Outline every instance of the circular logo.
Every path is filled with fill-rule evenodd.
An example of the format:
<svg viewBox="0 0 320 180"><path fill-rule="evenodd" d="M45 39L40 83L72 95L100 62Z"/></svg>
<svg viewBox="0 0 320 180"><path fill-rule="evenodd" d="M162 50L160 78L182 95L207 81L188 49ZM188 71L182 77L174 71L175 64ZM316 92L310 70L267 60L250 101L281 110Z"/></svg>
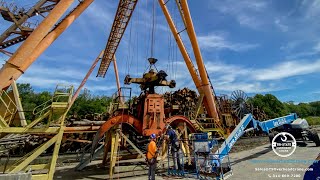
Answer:
<svg viewBox="0 0 320 180"><path fill-rule="evenodd" d="M289 133L285 132L280 132L282 133L279 133L273 138L272 143L272 148L275 153L276 154L281 157L287 157L293 154L296 148L296 146L297 144L295 139L294 136Z"/></svg>

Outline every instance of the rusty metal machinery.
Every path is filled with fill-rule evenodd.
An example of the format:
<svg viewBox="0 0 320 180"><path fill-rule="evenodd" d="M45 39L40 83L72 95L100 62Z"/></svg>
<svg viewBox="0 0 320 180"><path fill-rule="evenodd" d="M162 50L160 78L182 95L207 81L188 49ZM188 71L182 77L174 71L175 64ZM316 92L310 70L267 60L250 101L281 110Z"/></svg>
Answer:
<svg viewBox="0 0 320 180"><path fill-rule="evenodd" d="M161 70L157 72L155 69L152 69L152 66L155 66L155 64L157 61L157 59L153 58L149 58L148 60L150 64L149 71L150 72L144 73L142 78L131 78L129 74L125 77L124 84L132 84L130 83L140 84L140 87L143 92L150 94L154 94L155 92L155 87L158 86L167 86L171 88L173 88L176 86L176 82L174 80L168 81L166 79L167 75L168 76L165 71Z"/></svg>
<svg viewBox="0 0 320 180"><path fill-rule="evenodd" d="M0 70L0 90L7 88L12 84L13 80L17 80L28 68L67 28L71 25L74 21L94 0L85 0L79 1L79 4L64 17L62 17L63 15L68 9L72 4L74 0L66 0L62 1L54 0L40 0L39 2L28 11L27 10L27 15L23 14L23 18L19 19L20 25L27 20L29 16L42 12L48 12L48 13L43 20L36 28L32 30L32 33L28 35L27 39L25 39L21 46L15 51L9 59ZM16 26L20 29L19 24L15 22L1 37L6 40L12 33L13 29L17 29ZM45 2L52 3L45 7Z"/></svg>
<svg viewBox="0 0 320 180"><path fill-rule="evenodd" d="M171 124L179 133L178 137L187 139L188 133L197 131L216 132L220 137L225 137L236 124L225 104L221 109L221 104L215 94L203 61L187 2L186 0L176 1L183 22L194 52L197 68L193 63L181 38L181 31L177 30L164 0L158 0L167 22L180 50L192 78L199 93L197 102L189 101L195 107L192 114L187 116L174 111L174 107L166 107L164 95L156 94L153 87L160 86L175 87L175 82L166 80L166 73L161 71L155 72L150 69L142 78L132 78L127 75L125 83L139 83L143 92L139 97L133 109L130 105L130 99L124 99L118 82L118 89L114 103L110 111L110 117L104 121L93 140L90 158L84 161L84 163L90 162L94 155L98 151L97 146L105 152L103 158L104 162L110 161L110 167L109 176L113 174L115 163L119 158L117 153L119 148L128 142L143 158L143 154L136 145L145 143L133 138L140 136L144 138L152 133L161 134L165 129L165 124ZM84 130L97 131L98 127L66 127L64 122L65 114L69 109L79 92L80 87L73 97L69 91L67 101L62 104L53 102L44 110L40 111L41 116L30 124L17 129L10 127L13 113L18 112L19 106L12 102L6 103L5 113L0 115L0 133L42 133L52 135L53 137L28 155L33 154L9 168L6 172L13 173L31 167L35 169L47 169L49 173L38 176L45 179L52 179L56 161L62 138L65 132L75 133ZM55 39L91 4L93 0L81 0L75 9L70 12L65 18L61 18L74 1L72 0L48 0L52 8L45 9L48 14L40 24L28 34L26 39L14 40L6 46L24 41L17 51L13 54L0 71L0 93L20 77L27 69ZM98 61L101 60L97 77L104 77L111 62L115 62L115 53L132 15L138 0L120 0L106 47L98 57L80 86L82 87ZM63 113L58 115L60 124L56 127L50 127L46 129L34 130L34 126L46 118L52 118L52 113L57 109L63 109ZM43 164L36 166L27 166L52 144L55 144L52 162L48 164ZM37 10L30 9L30 15L39 13L44 1L39 1ZM21 18L17 21L22 20L21 14L12 13L13 17L5 15L6 11L2 11L7 19ZM190 155L188 142L181 145L185 154ZM15 21L16 28L22 30ZM208 114L202 118L200 114ZM125 133L131 130L135 133Z"/></svg>
<svg viewBox="0 0 320 180"><path fill-rule="evenodd" d="M33 7L29 9L21 8L12 3L9 4L4 1L0 1L0 13L4 20L13 23L5 32L1 34L0 39L0 52L4 52L5 49L24 41L34 30L38 25L36 21L31 21L34 16L40 16L44 17L56 6L58 1L42 0L36 3Z"/></svg>
<svg viewBox="0 0 320 180"><path fill-rule="evenodd" d="M113 101L116 105L112 105L112 112L108 113L112 115L103 123L92 141L91 156L82 159L80 164L76 167L79 170L83 169L90 161L96 157L98 153L104 152L103 159L104 164L108 161L110 162L109 169L109 177L112 178L114 171L115 163L118 158L118 149L128 148L124 145L129 143L138 154L139 155L134 157L143 162L145 158L139 159L144 156L140 148L144 149L145 145L147 142L145 137L147 137L154 133L160 135L164 133L166 124L169 124L176 128L180 132L179 137L187 138L189 133L196 132L192 123L187 117L180 115L171 115L170 109L165 109L164 96L156 93L154 87L161 86L175 87L175 80L167 81L166 78L167 74L163 71L156 71L151 67L155 65L156 59L154 58L149 58L150 67L148 72L143 74L143 78L131 78L130 76L126 76L125 81L126 84L134 83L139 84L142 92L139 97L131 101L130 97L123 101L121 106L118 104L121 104L120 100L123 100L124 95L116 93L114 99L119 102ZM188 143L183 143L184 151L186 154L190 154ZM163 151L163 155L167 153L164 147ZM104 140L104 145L99 144ZM123 88L117 91L123 92Z"/></svg>
<svg viewBox="0 0 320 180"><path fill-rule="evenodd" d="M74 0L67 0L63 1L54 1L57 3L47 16L31 34L6 63L0 71L0 78L4 80L0 82L0 89L6 88L11 84L12 80L16 80L57 37L72 23L75 18L72 17L78 17L83 11L94 0L86 0L80 1L79 6L66 17L55 27L54 25L71 4ZM200 94L203 94L203 99L199 105L203 103L208 114L211 119L207 119L220 131L222 136L226 136L225 128L220 120L216 99L213 91L212 86L205 68L197 40L190 13L186 0L182 0L177 3L183 22L194 52L197 64L198 74L188 54L178 31L176 28L164 1L160 0L159 1L160 6L165 16L171 30L174 36L194 82ZM98 74L98 76L104 77L109 65L113 58L125 30L129 22L138 0L120 0L113 24L101 63Z"/></svg>
<svg viewBox="0 0 320 180"><path fill-rule="evenodd" d="M113 58L124 33L129 22L138 0L120 0L119 2L117 11L114 20L111 30L103 56L98 72L97 77L105 77L105 75Z"/></svg>
<svg viewBox="0 0 320 180"><path fill-rule="evenodd" d="M233 102L232 105L232 109L235 113L238 118L241 119L247 114L249 113L248 105L247 104L248 96L244 92L240 90L235 90L237 91L233 91L231 95L231 98Z"/></svg>

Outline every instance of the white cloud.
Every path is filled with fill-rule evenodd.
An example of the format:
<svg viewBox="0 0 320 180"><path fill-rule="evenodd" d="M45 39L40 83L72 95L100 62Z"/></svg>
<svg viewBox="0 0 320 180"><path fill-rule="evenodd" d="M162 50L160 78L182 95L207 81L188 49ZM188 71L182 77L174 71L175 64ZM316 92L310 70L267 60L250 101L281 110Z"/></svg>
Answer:
<svg viewBox="0 0 320 180"><path fill-rule="evenodd" d="M299 44L299 42L297 41L291 41L287 43L286 44L281 46L280 49L281 50L286 51L284 52L289 52L296 48Z"/></svg>
<svg viewBox="0 0 320 180"><path fill-rule="evenodd" d="M200 47L202 47L204 49L209 49L211 48L219 50L226 49L238 52L245 51L256 48L260 45L256 44L242 43L234 43L227 40L226 39L223 35L211 34L210 35L204 36L198 36L198 40Z"/></svg>
<svg viewBox="0 0 320 180"><path fill-rule="evenodd" d="M302 42L298 41L293 41L288 43L286 43L288 44L279 48L290 55L287 56L288 59L293 59L304 58L312 56L319 54L320 54L320 43L318 43L314 44L312 48L308 48L306 51L305 48L302 48L303 46Z"/></svg>
<svg viewBox="0 0 320 180"><path fill-rule="evenodd" d="M55 79L44 77L28 77L24 76L17 80L18 83L30 83L33 87L37 87L43 89L55 90L56 85L61 84L69 85L73 85L75 89L76 90L80 84L80 81L74 81L59 79ZM83 88L84 89L85 88L91 91L92 92L100 91L111 92L116 91L117 87L114 85L96 85L98 84L92 85L91 83L87 83Z"/></svg>
<svg viewBox="0 0 320 180"><path fill-rule="evenodd" d="M116 3L111 3L112 1L108 2L100 1L95 1L88 7L84 13L85 16L91 20L88 21L87 19L86 22L84 25L88 26L92 26L97 27L102 31L106 31L106 28L112 24L117 5Z"/></svg>
<svg viewBox="0 0 320 180"><path fill-rule="evenodd" d="M294 88L298 85L304 82L302 79L296 79L295 82L290 82L282 83L286 78L293 77L297 77L308 74L320 72L320 60L316 61L304 61L287 61L283 63L276 64L272 66L260 68L256 68L246 67L240 65L230 64L226 64L222 62L216 61L210 61L206 63L206 67L214 88L218 92L229 92L240 89L248 93L259 93L276 91ZM177 88L186 87L194 87L194 84L187 70L185 65L181 62L179 65L178 77L175 79L177 83Z"/></svg>
<svg viewBox="0 0 320 180"><path fill-rule="evenodd" d="M276 18L274 22L277 27L283 32L287 32L289 29L289 27L287 25L283 24L283 23L280 19Z"/></svg>
<svg viewBox="0 0 320 180"><path fill-rule="evenodd" d="M240 14L236 17L240 25L249 27L255 29L257 29L260 25L261 27L261 21L260 21L253 16L252 16L245 14Z"/></svg>
<svg viewBox="0 0 320 180"><path fill-rule="evenodd" d="M53 89L55 88L57 84L64 84L73 85L77 84L77 82L68 80L56 79L54 79L46 77L40 77L42 76L37 77L33 77L21 76L23 77L19 78L17 82L20 83L29 83L34 87L36 87L44 89Z"/></svg>
<svg viewBox="0 0 320 180"><path fill-rule="evenodd" d="M244 0L240 1L228 0L226 1L212 1L211 6L212 8L216 9L222 13L227 14L232 16L237 20L239 24L250 28L256 29L262 25L262 21L261 20L257 15L258 14L264 11L265 11L268 6L267 2L266 1L258 0Z"/></svg>
<svg viewBox="0 0 320 180"><path fill-rule="evenodd" d="M86 72L84 69L80 69L74 68L75 69L69 68L61 67L52 67L44 66L37 64L35 64L29 68L26 72L24 76L29 77L43 77L55 79L55 78L62 79L81 79L85 76Z"/></svg>
<svg viewBox="0 0 320 180"><path fill-rule="evenodd" d="M304 0L303 5L307 6L306 11L306 18L318 18L320 14L320 1L318 0L307 0L309 1L305 1Z"/></svg>
<svg viewBox="0 0 320 180"><path fill-rule="evenodd" d="M320 43L317 43L313 48L314 51L319 52L320 52Z"/></svg>
<svg viewBox="0 0 320 180"><path fill-rule="evenodd" d="M253 73L256 80L264 81L265 80L274 80L281 79L294 76L309 74L317 72L320 72L320 60L318 60L313 62L303 61L289 61L278 64L266 69L261 69Z"/></svg>
<svg viewBox="0 0 320 180"><path fill-rule="evenodd" d="M241 90L247 93L257 93L268 92L277 91L281 90L288 89L288 87L276 85L272 84L273 83L264 84L260 82L235 82L231 83L216 83L213 85L215 89L216 90L220 91L224 91L229 92L237 90Z"/></svg>

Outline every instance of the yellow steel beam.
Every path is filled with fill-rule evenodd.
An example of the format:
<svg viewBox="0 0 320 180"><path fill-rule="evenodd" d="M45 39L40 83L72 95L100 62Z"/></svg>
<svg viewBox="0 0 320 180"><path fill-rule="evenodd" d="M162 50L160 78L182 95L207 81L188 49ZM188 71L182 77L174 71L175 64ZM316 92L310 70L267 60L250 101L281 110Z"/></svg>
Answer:
<svg viewBox="0 0 320 180"><path fill-rule="evenodd" d="M48 178L49 180L53 179L53 177L55 170L56 164L58 157L59 150L60 148L61 142L63 135L64 130L64 126L62 126L59 131L59 134L57 135L57 139L55 144L53 153L52 158L50 165L48 176ZM63 120L65 119L65 115L64 114ZM62 124L65 122L60 123Z"/></svg>
<svg viewBox="0 0 320 180"><path fill-rule="evenodd" d="M53 127L43 128L31 129L27 129L23 127L5 127L7 128L2 128L0 129L0 133L8 133L21 134L25 133L34 134L57 134L60 128L61 127Z"/></svg>
<svg viewBox="0 0 320 180"><path fill-rule="evenodd" d="M41 154L53 144L57 141L58 137L58 135L55 135L55 136L45 143L43 144L28 156L22 159L21 163L17 162L18 163L20 163L17 166L13 167L9 167L8 170L11 173L16 173L22 170L36 158Z"/></svg>
<svg viewBox="0 0 320 180"><path fill-rule="evenodd" d="M0 117L0 130L1 132L1 128L8 128L9 126L1 116Z"/></svg>
<svg viewBox="0 0 320 180"><path fill-rule="evenodd" d="M27 166L23 169L24 171L29 169L34 170L39 170L48 169L49 168L49 164L37 164L35 165L31 165Z"/></svg>
<svg viewBox="0 0 320 180"><path fill-rule="evenodd" d="M184 139L183 143L185 147L186 151L186 155L188 159L188 164L191 165L191 158L190 147L189 143L188 138L187 126L185 122L184 123L184 127L185 125L183 136L183 141Z"/></svg>
<svg viewBox="0 0 320 180"><path fill-rule="evenodd" d="M119 133L117 131L120 129L116 128L118 129L114 129L114 131L112 133L112 139L111 148L110 161L109 178L109 179L113 179L113 175L115 166L117 160L118 152L119 142L120 136L119 138ZM119 127L118 125L117 127Z"/></svg>
<svg viewBox="0 0 320 180"><path fill-rule="evenodd" d="M13 92L16 105L18 111L19 119L20 117L20 122L21 126L25 127L27 124L25 117L25 116L21 102L19 95L19 94L16 82L17 81L13 80L12 87Z"/></svg>
<svg viewBox="0 0 320 180"><path fill-rule="evenodd" d="M38 118L36 119L26 126L27 129L31 128L37 124L45 118L49 116L51 112L51 110L48 111L44 114Z"/></svg>
<svg viewBox="0 0 320 180"><path fill-rule="evenodd" d="M116 81L118 92L118 96L121 98L119 99L121 104L123 104L124 100L125 101L122 96L120 84L118 69L116 60L116 56L114 55L113 59L114 71L116 79Z"/></svg>
<svg viewBox="0 0 320 180"><path fill-rule="evenodd" d="M122 132L119 132L122 137L137 151L143 158L146 158L144 153L142 153L142 151L135 146Z"/></svg>

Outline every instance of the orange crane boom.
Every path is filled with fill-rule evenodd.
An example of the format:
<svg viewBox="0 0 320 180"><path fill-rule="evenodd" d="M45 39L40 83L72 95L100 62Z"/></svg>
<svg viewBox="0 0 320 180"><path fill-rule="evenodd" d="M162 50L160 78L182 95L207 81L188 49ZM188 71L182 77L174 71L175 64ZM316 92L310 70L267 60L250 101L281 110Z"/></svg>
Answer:
<svg viewBox="0 0 320 180"><path fill-rule="evenodd" d="M11 57L0 70L0 90L6 88L11 85L12 81L18 79L35 60L56 40L72 23L75 19L79 17L82 12L94 1L92 0L85 0L81 1L77 7L69 14L56 26L51 30L54 25L70 6L73 2L73 0L65 0L59 2L50 13L42 22L32 33Z"/></svg>
<svg viewBox="0 0 320 180"><path fill-rule="evenodd" d="M188 69L195 84L199 92L204 94L204 104L208 112L208 115L213 118L218 126L220 122L219 116L216 105L215 98L213 95L209 81L208 75L206 71L204 63L202 58L201 53L196 36L189 9L186 0L181 0L180 3L176 3L181 6L180 7L182 18L186 27L187 32L194 51L195 57L199 71L200 77L198 75L187 52L185 47L172 19L164 1L165 0L159 0L159 3L165 16L174 37L175 37L176 41L184 59Z"/></svg>

